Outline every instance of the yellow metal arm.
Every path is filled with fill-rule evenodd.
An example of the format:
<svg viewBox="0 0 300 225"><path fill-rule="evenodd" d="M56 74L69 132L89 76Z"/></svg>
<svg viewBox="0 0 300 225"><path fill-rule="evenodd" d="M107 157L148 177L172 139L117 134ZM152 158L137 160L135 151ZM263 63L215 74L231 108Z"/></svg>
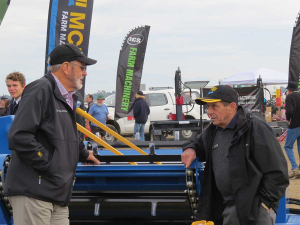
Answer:
<svg viewBox="0 0 300 225"><path fill-rule="evenodd" d="M114 153L114 154L119 155L124 155L116 149L111 146L105 142L89 131L83 127L79 124L77 122L77 126L78 130L88 136L95 141L103 146L107 149ZM133 162L128 162L132 165L138 165L137 163Z"/></svg>
<svg viewBox="0 0 300 225"><path fill-rule="evenodd" d="M124 143L133 149L137 151L143 155L148 155L147 153L129 141L103 124L81 109L77 107L76 112L76 113L88 120L100 127L100 128L104 130ZM102 142L111 147L112 148L114 147L112 147L105 142L101 140L102 141L100 144L107 148ZM161 164L160 162L156 162L154 163ZM86 132L87 130L81 126ZM85 134L83 131L78 129L80 131ZM93 135L92 133L88 131L90 133L89 136L88 134L89 138L91 133ZM94 136L96 137L95 134ZM94 140L92 137L91 138ZM77 126L78 128L78 125Z"/></svg>

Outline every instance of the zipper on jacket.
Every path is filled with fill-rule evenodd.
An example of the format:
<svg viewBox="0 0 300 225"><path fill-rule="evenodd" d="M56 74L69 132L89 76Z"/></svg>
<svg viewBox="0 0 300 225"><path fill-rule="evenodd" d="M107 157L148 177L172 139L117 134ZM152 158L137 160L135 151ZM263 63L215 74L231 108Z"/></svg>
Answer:
<svg viewBox="0 0 300 225"><path fill-rule="evenodd" d="M41 185L41 177L43 176L39 175L39 183L38 181L39 185Z"/></svg>
<svg viewBox="0 0 300 225"><path fill-rule="evenodd" d="M75 185L76 177L77 176L74 176L73 185L74 186Z"/></svg>

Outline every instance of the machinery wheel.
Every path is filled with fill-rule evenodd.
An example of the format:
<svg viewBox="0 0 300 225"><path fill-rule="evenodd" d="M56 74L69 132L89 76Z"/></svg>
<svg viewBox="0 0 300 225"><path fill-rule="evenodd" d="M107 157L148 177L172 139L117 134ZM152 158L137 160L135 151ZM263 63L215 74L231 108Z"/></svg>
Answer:
<svg viewBox="0 0 300 225"><path fill-rule="evenodd" d="M159 135L154 135L154 133L153 128L150 132L150 140L153 141L161 141L161 136Z"/></svg>
<svg viewBox="0 0 300 225"><path fill-rule="evenodd" d="M106 133L106 134L104 138L105 141L107 142L116 141L116 138L107 132ZM111 124L107 124L106 126L117 133L118 133L117 129L112 125Z"/></svg>
<svg viewBox="0 0 300 225"><path fill-rule="evenodd" d="M197 131L187 130L181 130L179 133L180 139L189 139L193 138L197 135Z"/></svg>
<svg viewBox="0 0 300 225"><path fill-rule="evenodd" d="M151 134L149 133L147 134L145 134L145 141L150 141L151 139Z"/></svg>

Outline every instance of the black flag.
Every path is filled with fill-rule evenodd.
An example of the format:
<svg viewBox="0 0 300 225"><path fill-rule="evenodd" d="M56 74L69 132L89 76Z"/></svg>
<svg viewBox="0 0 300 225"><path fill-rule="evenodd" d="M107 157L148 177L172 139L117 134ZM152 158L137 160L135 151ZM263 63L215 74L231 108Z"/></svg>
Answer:
<svg viewBox="0 0 300 225"><path fill-rule="evenodd" d="M53 49L60 44L64 44L69 43L74 44L79 47L86 56L88 55L88 51L90 31L93 6L94 0L50 0L48 19L47 40L46 49L45 70L45 74L47 71L48 63L47 65L48 56ZM83 84L83 88L78 91L84 96L85 79L84 77Z"/></svg>
<svg viewBox="0 0 300 225"><path fill-rule="evenodd" d="M120 52L118 66L116 84L115 116L115 120L128 116L128 114L132 109L136 94L139 89L142 75L142 72L148 38L150 26L141 26L135 28L128 33L123 41L122 46Z"/></svg>
<svg viewBox="0 0 300 225"><path fill-rule="evenodd" d="M296 20L295 25L293 29L292 39L291 44L290 54L289 71L289 81L293 81L298 83L298 86L300 86L300 22L299 17L300 13L298 13L298 16Z"/></svg>

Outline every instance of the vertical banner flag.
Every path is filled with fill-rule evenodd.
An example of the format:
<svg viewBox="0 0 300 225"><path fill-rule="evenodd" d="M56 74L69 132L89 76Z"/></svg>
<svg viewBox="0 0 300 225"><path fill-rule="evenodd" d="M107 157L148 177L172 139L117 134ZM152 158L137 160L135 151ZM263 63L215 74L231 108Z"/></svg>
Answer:
<svg viewBox="0 0 300 225"><path fill-rule="evenodd" d="M237 91L238 95L238 105L242 106L243 108L247 109L253 113L262 113L263 111L263 104L262 100L263 92L263 88L259 86L251 86L253 87L249 87L233 88ZM209 92L210 88L203 88L203 97L207 96L208 92ZM204 113L207 113L207 107L205 104L204 109Z"/></svg>
<svg viewBox="0 0 300 225"><path fill-rule="evenodd" d="M57 46L63 44L70 43L75 45L79 47L86 56L88 55L88 51L90 31L92 15L93 5L94 0L50 0L48 19L47 40L46 48L45 71L46 74L48 65L47 61L49 53ZM83 87L79 91L83 97L84 95L85 79L84 77L83 83Z"/></svg>
<svg viewBox="0 0 300 225"><path fill-rule="evenodd" d="M115 114L115 120L128 116L128 114L132 109L136 94L139 89L141 80L142 74L143 65L145 56L150 26L140 26L135 28L128 33L123 41L120 52L117 73L116 85Z"/></svg>
<svg viewBox="0 0 300 225"><path fill-rule="evenodd" d="M296 20L295 25L293 29L292 39L291 44L290 54L289 67L289 81L293 81L298 83L298 87L300 87L300 43L300 21L299 17L300 13L298 13L298 16Z"/></svg>
<svg viewBox="0 0 300 225"><path fill-rule="evenodd" d="M10 0L0 0L0 26L2 22L6 12L10 3Z"/></svg>

